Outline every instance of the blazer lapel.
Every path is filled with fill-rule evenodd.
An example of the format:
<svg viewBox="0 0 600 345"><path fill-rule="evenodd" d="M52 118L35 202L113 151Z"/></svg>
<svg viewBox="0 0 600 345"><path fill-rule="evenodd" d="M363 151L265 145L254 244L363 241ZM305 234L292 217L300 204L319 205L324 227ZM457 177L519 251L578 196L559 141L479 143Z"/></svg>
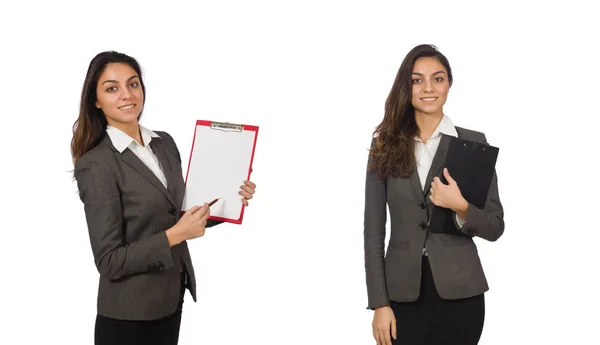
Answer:
<svg viewBox="0 0 600 345"><path fill-rule="evenodd" d="M164 157L164 153L161 159L161 156L157 154L157 158L158 158L167 181L168 191L164 186L160 180L128 147L120 155L123 162L131 167L155 187L164 194L170 203L174 206L176 206L171 191L174 183L173 178L173 174L171 170L171 166ZM105 135L102 141L115 152L119 152L114 146L108 135ZM155 137L151 142L151 145L156 139L161 140ZM151 146L154 152L156 150Z"/></svg>
<svg viewBox="0 0 600 345"><path fill-rule="evenodd" d="M427 196L429 192L431 183L432 183L434 177L438 175L441 170L442 170L448 150L451 137L448 135L442 133L439 145L433 160L425 183L425 187L423 193Z"/></svg>
<svg viewBox="0 0 600 345"><path fill-rule="evenodd" d="M175 206L175 202L173 201L172 197L169 192L158 178L128 147L123 152L121 156L123 161L130 166L135 170L147 180L155 187L161 191L173 206ZM168 180L167 178L167 185L169 185ZM167 176L166 171L165 174Z"/></svg>
<svg viewBox="0 0 600 345"><path fill-rule="evenodd" d="M174 173L172 166L172 162L168 158L165 151L164 144L161 138L153 137L150 143L150 146L152 150L157 157L163 172L167 181L168 192L172 196L174 196L174 188L175 184Z"/></svg>

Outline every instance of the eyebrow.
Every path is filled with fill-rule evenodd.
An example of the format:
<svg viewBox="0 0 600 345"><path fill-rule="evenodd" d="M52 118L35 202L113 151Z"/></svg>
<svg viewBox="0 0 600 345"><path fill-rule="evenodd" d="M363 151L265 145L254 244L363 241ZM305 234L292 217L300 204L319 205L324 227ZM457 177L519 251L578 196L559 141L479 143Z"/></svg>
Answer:
<svg viewBox="0 0 600 345"><path fill-rule="evenodd" d="M438 71L434 73L431 75L444 74L446 73L443 71ZM424 74L416 72L411 73L414 75L416 75L423 76Z"/></svg>
<svg viewBox="0 0 600 345"><path fill-rule="evenodd" d="M119 83L115 80L107 80L102 83L103 86L106 83ZM132 76L126 81L129 81L135 78L140 78L136 75Z"/></svg>

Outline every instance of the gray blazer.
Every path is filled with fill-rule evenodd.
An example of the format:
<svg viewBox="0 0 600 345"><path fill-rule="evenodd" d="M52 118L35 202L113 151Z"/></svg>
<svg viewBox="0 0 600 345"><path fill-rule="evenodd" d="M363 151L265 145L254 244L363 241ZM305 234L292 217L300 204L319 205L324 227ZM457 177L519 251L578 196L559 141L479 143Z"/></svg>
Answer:
<svg viewBox="0 0 600 345"><path fill-rule="evenodd" d="M152 139L150 145L157 156L167 181L168 190L147 166L128 147L121 154L114 146L106 133L99 144L80 158L75 164L75 172L80 198L83 202L92 250L96 266L100 274L97 304L98 314L111 318L129 320L153 320L174 313L180 300L181 272L187 272L187 287L196 302L196 284L194 270L187 243L183 242L170 248L164 231L176 224L179 219L185 189L179 151L172 137L166 132L154 131L161 137ZM208 221L207 228L219 222Z"/></svg>
<svg viewBox="0 0 600 345"><path fill-rule="evenodd" d="M420 292L422 250L425 245L434 280L439 295L445 299L459 299L481 294L489 289L473 237L477 236L489 241L496 241L504 232L503 209L499 199L496 174L494 174L484 209L480 209L469 203L466 222L460 230L468 236L428 232L426 225L433 206L429 198L429 187L424 193L416 168L409 178L397 178L389 177L385 180L378 179L376 172L367 170L366 178L364 223L364 240L366 279L368 294L368 308L373 309L389 305L389 301L406 302L417 300ZM451 136L443 135L424 186L430 186L434 176L441 176L444 161L449 145ZM457 127L458 137L487 144L485 134ZM387 249L384 255L384 243L386 235L386 205L390 209L390 237Z"/></svg>

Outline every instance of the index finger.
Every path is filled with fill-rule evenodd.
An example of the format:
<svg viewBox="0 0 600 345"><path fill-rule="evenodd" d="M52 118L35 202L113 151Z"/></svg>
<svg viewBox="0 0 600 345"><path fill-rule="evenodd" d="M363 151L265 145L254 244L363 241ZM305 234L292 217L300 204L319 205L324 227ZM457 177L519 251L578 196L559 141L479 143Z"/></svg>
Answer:
<svg viewBox="0 0 600 345"><path fill-rule="evenodd" d="M209 208L207 203L205 203L201 206L196 206L198 207L196 211L194 213L195 216L199 216L201 217L206 213Z"/></svg>
<svg viewBox="0 0 600 345"><path fill-rule="evenodd" d="M248 180L244 181L244 184L253 189L257 188L256 187L256 184Z"/></svg>

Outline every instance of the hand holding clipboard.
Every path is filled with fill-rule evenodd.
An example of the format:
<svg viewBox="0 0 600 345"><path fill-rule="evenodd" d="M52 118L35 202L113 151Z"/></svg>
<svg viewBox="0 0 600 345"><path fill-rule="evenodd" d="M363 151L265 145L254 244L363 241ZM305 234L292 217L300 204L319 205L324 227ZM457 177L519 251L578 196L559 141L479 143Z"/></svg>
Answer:
<svg viewBox="0 0 600 345"><path fill-rule="evenodd" d="M453 209L460 209L463 203L469 203L479 208L484 208L493 176L495 172L495 166L499 152L499 148L485 144L452 137L445 160L444 168L441 177L435 177L430 190L430 197L434 206L429 222L429 231L439 233L464 234L456 228Z"/></svg>

